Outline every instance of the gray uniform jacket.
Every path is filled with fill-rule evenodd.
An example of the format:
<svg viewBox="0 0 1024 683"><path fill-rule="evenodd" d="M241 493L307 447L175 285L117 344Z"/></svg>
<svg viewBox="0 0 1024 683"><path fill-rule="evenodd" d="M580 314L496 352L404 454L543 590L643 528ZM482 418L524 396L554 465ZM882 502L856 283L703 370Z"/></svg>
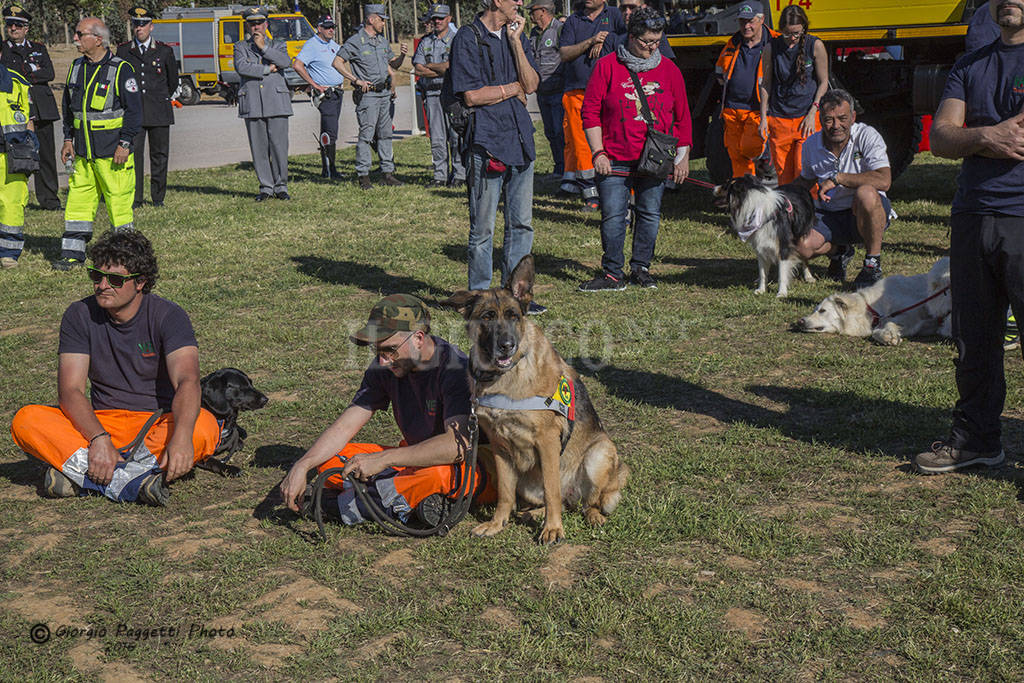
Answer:
<svg viewBox="0 0 1024 683"><path fill-rule="evenodd" d="M560 35L563 24L559 19L553 19L546 30L542 31L536 25L530 32L530 42L533 50L540 82L537 90L539 94L561 93L564 89L563 67L559 52L560 44Z"/></svg>
<svg viewBox="0 0 1024 683"><path fill-rule="evenodd" d="M350 65L352 72L358 79L367 81L375 85L383 84L389 75L388 66L394 55L389 43L382 35L370 36L366 33L365 28L361 28L358 32L354 34L342 45L337 54ZM372 95L376 93L366 93Z"/></svg>
<svg viewBox="0 0 1024 683"><path fill-rule="evenodd" d="M234 66L241 79L238 95L238 114L240 118L261 118L292 115L291 97L283 72L290 64L286 43L278 39L270 40L262 52L256 46L250 37L234 44ZM269 71L271 63L279 69L275 72Z"/></svg>

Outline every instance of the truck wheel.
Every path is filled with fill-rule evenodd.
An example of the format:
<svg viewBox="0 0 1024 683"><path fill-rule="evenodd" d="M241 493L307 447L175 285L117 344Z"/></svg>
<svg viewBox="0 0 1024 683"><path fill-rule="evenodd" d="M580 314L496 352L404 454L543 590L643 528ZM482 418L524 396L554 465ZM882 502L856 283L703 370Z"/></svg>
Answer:
<svg viewBox="0 0 1024 683"><path fill-rule="evenodd" d="M893 181L910 166L919 147L922 137L923 125L922 116L907 115L897 118L893 118L870 123L879 131L886 143Z"/></svg>
<svg viewBox="0 0 1024 683"><path fill-rule="evenodd" d="M201 95L192 82L190 78L185 78L180 80L179 89L179 101L184 105L197 105L200 101Z"/></svg>
<svg viewBox="0 0 1024 683"><path fill-rule="evenodd" d="M724 144L724 126L720 117L713 116L706 129L704 146L706 167L709 174L715 184L721 184L728 180L732 177L732 164Z"/></svg>

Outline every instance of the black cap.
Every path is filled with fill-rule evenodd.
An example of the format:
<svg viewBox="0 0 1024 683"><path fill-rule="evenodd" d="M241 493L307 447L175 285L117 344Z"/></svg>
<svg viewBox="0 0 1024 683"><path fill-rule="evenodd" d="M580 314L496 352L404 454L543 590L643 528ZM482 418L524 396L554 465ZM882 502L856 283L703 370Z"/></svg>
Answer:
<svg viewBox="0 0 1024 683"><path fill-rule="evenodd" d="M326 28L336 27L336 23L331 14L325 14L320 17L317 23L317 27L322 26Z"/></svg>
<svg viewBox="0 0 1024 683"><path fill-rule="evenodd" d="M129 17L132 23L136 25L145 24L153 21L156 17L147 8L140 6L134 6L129 11Z"/></svg>
<svg viewBox="0 0 1024 683"><path fill-rule="evenodd" d="M266 12L260 7L252 7L242 10L240 14L243 20L255 22L258 21L264 21L268 18Z"/></svg>
<svg viewBox="0 0 1024 683"><path fill-rule="evenodd" d="M15 4L16 5L11 5L3 9L2 15L5 21L10 21L14 23L21 23L28 24L32 18L31 14L19 5Z"/></svg>

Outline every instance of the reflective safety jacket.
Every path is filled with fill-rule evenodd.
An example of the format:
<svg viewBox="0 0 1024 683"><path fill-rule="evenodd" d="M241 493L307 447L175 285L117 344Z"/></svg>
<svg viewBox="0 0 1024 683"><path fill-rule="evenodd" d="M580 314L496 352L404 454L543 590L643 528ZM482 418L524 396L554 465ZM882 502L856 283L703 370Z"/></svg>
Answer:
<svg viewBox="0 0 1024 683"><path fill-rule="evenodd" d="M0 130L4 133L0 137L0 153L5 152L5 135L27 131L30 112L29 82L17 72L7 67L0 66Z"/></svg>
<svg viewBox="0 0 1024 683"><path fill-rule="evenodd" d="M64 141L73 140L75 156L90 159L113 157L119 142L125 141L130 147L141 126L143 105L132 65L107 52L98 63L89 62L85 56L76 59L69 70L63 100L63 117Z"/></svg>
<svg viewBox="0 0 1024 683"><path fill-rule="evenodd" d="M722 89L722 105L724 106L726 92L736 64L740 46L743 39L738 31L729 40L720 53L715 66L716 73L723 82ZM760 103L760 87L763 80L763 71L762 60L758 60L755 84L755 94ZM781 34L763 25L763 30L767 32L769 36L763 36L762 42L766 44L771 38L780 36ZM721 107L718 113L721 114Z"/></svg>

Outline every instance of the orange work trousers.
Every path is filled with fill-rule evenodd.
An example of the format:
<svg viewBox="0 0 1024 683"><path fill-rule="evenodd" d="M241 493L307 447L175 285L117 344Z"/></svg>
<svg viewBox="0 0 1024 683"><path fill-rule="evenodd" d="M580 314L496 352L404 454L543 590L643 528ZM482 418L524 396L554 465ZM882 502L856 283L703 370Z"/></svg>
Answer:
<svg viewBox="0 0 1024 683"><path fill-rule="evenodd" d="M800 175L802 146L807 138L801 132L803 117L795 118L785 118L768 116L769 141L773 164L776 170L779 185L792 182ZM815 130L821 127L816 120Z"/></svg>
<svg viewBox="0 0 1024 683"><path fill-rule="evenodd" d="M592 158L592 154L584 132L581 111L585 91L581 88L565 92L562 99L564 111L563 124L563 130L565 143L564 152L565 172L574 174L577 179L593 179L594 175Z"/></svg>
<svg viewBox="0 0 1024 683"><path fill-rule="evenodd" d="M765 141L762 137L759 130L760 122L760 112L756 111L725 108L722 112L724 132L724 145L731 159L733 177L741 177L748 173L756 174L755 160L761 156L764 150Z"/></svg>
<svg viewBox="0 0 1024 683"><path fill-rule="evenodd" d="M62 472L81 487L88 468L88 441L57 406L27 405L18 411L12 420L11 431L14 441L25 452ZM128 462L128 476L144 467L155 467L173 433L174 423L173 413L164 413L145 435L144 448L137 449ZM132 443L152 413L144 411L112 410L97 410L96 415L104 430L110 433L115 448L122 448ZM215 417L207 410L201 409L193 433L194 462L198 463L213 454L219 442L220 428ZM102 492L117 501L121 489ZM120 478L115 470L115 477L107 488L116 487ZM87 488L96 490L103 488L89 482Z"/></svg>
<svg viewBox="0 0 1024 683"><path fill-rule="evenodd" d="M423 467L394 467L375 476L368 488L372 496L380 502L392 515L404 520L412 509L429 496L438 493L451 498L457 494L461 477L466 474L466 464L457 465L439 465ZM339 507L342 519L347 525L366 521L357 505L352 486L347 486L340 473L328 477L325 487L343 491L339 496ZM330 469L343 467L352 456L359 454L383 452L387 448L376 444L360 443L350 443L333 458L317 467L321 473ZM484 470L483 464L479 458L473 484L475 503L490 503L497 500L496 489Z"/></svg>

